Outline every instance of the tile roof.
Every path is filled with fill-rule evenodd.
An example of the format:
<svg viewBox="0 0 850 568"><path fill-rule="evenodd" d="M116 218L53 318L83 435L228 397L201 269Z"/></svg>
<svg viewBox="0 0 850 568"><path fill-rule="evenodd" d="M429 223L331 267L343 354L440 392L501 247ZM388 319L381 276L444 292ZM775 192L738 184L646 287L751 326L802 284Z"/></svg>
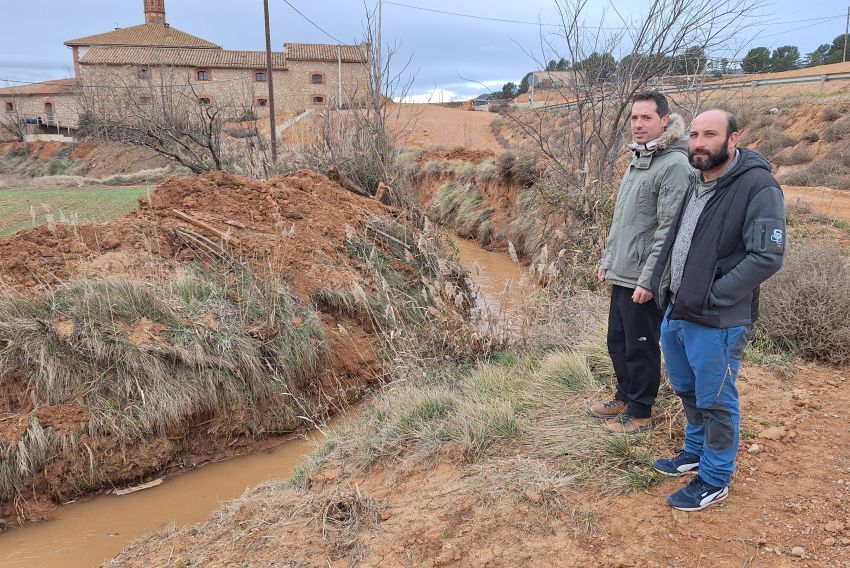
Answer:
<svg viewBox="0 0 850 568"><path fill-rule="evenodd" d="M369 48L368 44L364 43L356 45L315 44L294 43L284 43L284 51L288 60L297 61L328 61L337 62L339 53L343 62L366 62L368 54Z"/></svg>
<svg viewBox="0 0 850 568"><path fill-rule="evenodd" d="M0 96L31 96L75 94L77 86L77 79L69 78L15 86L6 88L0 88Z"/></svg>
<svg viewBox="0 0 850 568"><path fill-rule="evenodd" d="M79 62L84 65L131 65L188 67L205 68L262 69L266 67L266 53L262 51L243 51L214 49L189 49L130 47L92 47ZM272 52L273 69L286 70L286 58L283 52Z"/></svg>
<svg viewBox="0 0 850 568"><path fill-rule="evenodd" d="M222 49L219 45L189 34L165 24L149 23L118 29L108 32L67 41L64 45L71 46L128 46L151 47L174 47L208 49Z"/></svg>

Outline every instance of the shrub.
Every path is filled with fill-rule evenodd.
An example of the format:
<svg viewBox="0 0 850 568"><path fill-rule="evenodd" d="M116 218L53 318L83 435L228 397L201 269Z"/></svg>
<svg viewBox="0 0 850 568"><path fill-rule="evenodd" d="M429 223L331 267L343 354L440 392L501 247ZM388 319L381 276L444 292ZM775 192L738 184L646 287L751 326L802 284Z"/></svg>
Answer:
<svg viewBox="0 0 850 568"><path fill-rule="evenodd" d="M825 107L822 112L822 116L823 120L831 122L836 120L841 117L840 112L836 109L832 107Z"/></svg>
<svg viewBox="0 0 850 568"><path fill-rule="evenodd" d="M814 143L820 140L820 136L815 132L811 131L807 131L802 134L801 137L802 140L810 143Z"/></svg>
<svg viewBox="0 0 850 568"><path fill-rule="evenodd" d="M817 243L801 241L789 247L783 269L762 287L761 298L761 326L780 347L792 350L802 356L838 365L850 362L850 267L837 250Z"/></svg>
<svg viewBox="0 0 850 568"><path fill-rule="evenodd" d="M813 154L810 148L803 146L798 146L790 150L781 153L774 158L773 161L776 165L798 165L810 162L813 160Z"/></svg>
<svg viewBox="0 0 850 568"><path fill-rule="evenodd" d="M834 122L824 130L824 139L829 142L840 142L847 139L850 134L850 117L845 117Z"/></svg>
<svg viewBox="0 0 850 568"><path fill-rule="evenodd" d="M498 157L497 164L498 172L501 179L506 182L511 181L514 166L516 159L516 155L510 151L505 151Z"/></svg>
<svg viewBox="0 0 850 568"><path fill-rule="evenodd" d="M757 150L767 157L772 160L782 149L796 145L796 140L792 137L774 128L769 128L763 135L761 140L757 146Z"/></svg>
<svg viewBox="0 0 850 568"><path fill-rule="evenodd" d="M823 186L837 188L843 187L847 182L847 172L840 164L829 160L818 160L813 162L806 167L790 174L783 179L783 183L792 185L811 186Z"/></svg>

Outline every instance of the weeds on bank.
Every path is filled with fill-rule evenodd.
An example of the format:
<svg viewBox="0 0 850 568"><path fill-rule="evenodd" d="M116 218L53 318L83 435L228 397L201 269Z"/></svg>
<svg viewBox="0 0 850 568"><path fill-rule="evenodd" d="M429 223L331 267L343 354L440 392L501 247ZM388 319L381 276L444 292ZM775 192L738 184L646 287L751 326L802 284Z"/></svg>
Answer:
<svg viewBox="0 0 850 568"><path fill-rule="evenodd" d="M441 187L432 201L429 212L431 217L439 224L450 227L461 236L473 239L485 246L489 243L491 237L492 219L495 211L492 207L488 207L479 191L474 185L454 182L449 182Z"/></svg>
<svg viewBox="0 0 850 568"><path fill-rule="evenodd" d="M314 457L292 482L295 487L309 486L310 475L329 459L365 470L380 461L427 462L443 452L462 456L479 475L473 477L473 487L489 492L529 490L552 501L571 503L568 494L589 485L603 492L619 492L643 489L659 480L650 467L650 454L672 450L670 432L679 430L681 424L664 428L664 422L682 420L669 389L662 394L670 399L661 414L658 434L632 437L605 436L597 421L586 414L587 401L600 396L611 380L610 363L600 365L598 340L590 341L573 351L506 350L498 352L470 366L445 364L439 373L422 379L399 380L379 396L354 425L333 438L334 449L322 457Z"/></svg>
<svg viewBox="0 0 850 568"><path fill-rule="evenodd" d="M280 282L258 281L246 270L219 277L201 270L165 285L155 286L122 281L74 282L41 299L7 298L0 300L0 367L6 376L27 377L32 396L41 404L52 405L75 401L92 415L81 431L64 434L42 427L35 415L19 444L2 449L0 456L0 502L13 497L27 479L62 454L81 454L90 467L88 484L94 487L103 480L90 448L82 448L77 439L82 433L95 438L109 436L125 448L152 436L167 436L193 424L241 413L251 435L289 431L324 414L323 403L311 380L327 356L326 336L315 310L303 304Z"/></svg>

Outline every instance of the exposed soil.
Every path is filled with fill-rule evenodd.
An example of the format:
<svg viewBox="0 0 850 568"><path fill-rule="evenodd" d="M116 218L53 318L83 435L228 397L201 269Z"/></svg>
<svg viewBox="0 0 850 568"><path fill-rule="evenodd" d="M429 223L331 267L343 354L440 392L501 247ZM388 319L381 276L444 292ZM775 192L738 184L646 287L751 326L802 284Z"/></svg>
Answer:
<svg viewBox="0 0 850 568"><path fill-rule="evenodd" d="M841 219L850 222L850 192L833 190L822 187L803 187L786 185L782 187L786 203L798 200L810 206L817 211L831 218Z"/></svg>
<svg viewBox="0 0 850 568"><path fill-rule="evenodd" d="M73 144L49 141L38 141L25 144L14 142L0 144L0 156L5 156L10 153L26 151L30 156L34 156L40 161L45 161L70 148L67 158L83 162L87 168L86 177L103 178L111 175L133 173L143 170L165 167L171 163L168 159L148 149L144 148L116 143L88 142Z"/></svg>
<svg viewBox="0 0 850 568"><path fill-rule="evenodd" d="M164 531L132 545L113 561L112 566L191 565L225 566L244 561L252 565L345 566L351 563L361 566L844 566L850 561L850 519L845 508L850 478L846 452L850 438L844 416L850 393L843 387L848 370L801 367L771 370L748 367L740 376L744 433L736 478L726 502L698 513L672 513L664 498L686 481L673 478L644 493L615 497L576 493L573 502L558 507L530 489L516 494L487 494L475 489L480 464L466 464L448 448L433 464L412 467L401 463L384 463L365 475L344 464L330 464L313 476L309 493L300 494L269 486L228 507L203 526ZM321 504L337 503L358 490L375 501L375 523L362 519L359 531L344 535L321 521ZM802 548L802 556L791 554L795 547Z"/></svg>
<svg viewBox="0 0 850 568"><path fill-rule="evenodd" d="M463 110L459 108L451 108L433 104L401 104L391 106L390 126L399 134L401 145L429 149L444 149L461 147L472 150L487 150L498 153L504 150L491 131L491 123L499 116L494 113Z"/></svg>
<svg viewBox="0 0 850 568"><path fill-rule="evenodd" d="M232 256L259 271L279 270L297 293L306 298L320 286L335 288L354 282L358 275L340 257L337 248L343 240L346 224L357 229L367 215L386 213L387 209L376 201L351 194L321 175L306 171L300 171L265 183L220 172L194 178L171 178L150 195L140 198L140 208L119 219L104 224L39 226L0 240L0 282L19 292L33 293L77 277L96 278L116 275L139 280L163 279L173 275L185 262L195 260L195 255L174 233L174 229L190 230L225 246ZM203 225L192 224L179 216L181 211Z"/></svg>
<svg viewBox="0 0 850 568"><path fill-rule="evenodd" d="M496 154L490 150L473 150L461 147L458 147L448 151L431 150L423 152L417 157L417 163L422 164L428 161L449 160L454 160L475 163L494 158Z"/></svg>

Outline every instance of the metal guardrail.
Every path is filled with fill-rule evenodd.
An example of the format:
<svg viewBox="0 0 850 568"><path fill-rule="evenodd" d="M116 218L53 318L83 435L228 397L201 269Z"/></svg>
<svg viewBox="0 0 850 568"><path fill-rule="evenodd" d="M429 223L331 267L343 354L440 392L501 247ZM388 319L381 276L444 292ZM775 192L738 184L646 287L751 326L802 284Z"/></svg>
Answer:
<svg viewBox="0 0 850 568"><path fill-rule="evenodd" d="M850 80L850 72L833 73L771 79L758 79L721 83L709 83L694 87L669 89L659 88L664 94L671 94L693 92L703 92L719 90L750 88L755 92L757 87L811 83L820 83L822 95L825 83L829 82ZM537 105L533 103L523 103L517 106L524 107L528 109L543 109L547 110L568 109L575 107L579 103L573 102L546 104Z"/></svg>

